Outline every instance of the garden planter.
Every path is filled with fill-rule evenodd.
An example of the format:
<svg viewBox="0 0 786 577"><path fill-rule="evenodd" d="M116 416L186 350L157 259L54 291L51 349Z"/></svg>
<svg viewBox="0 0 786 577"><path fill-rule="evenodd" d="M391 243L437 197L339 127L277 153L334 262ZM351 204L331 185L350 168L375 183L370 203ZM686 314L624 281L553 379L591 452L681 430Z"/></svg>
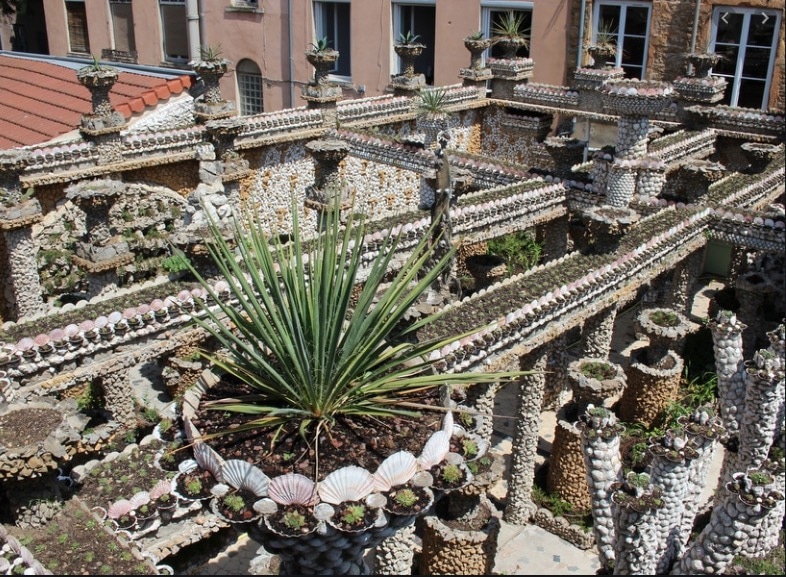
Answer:
<svg viewBox="0 0 786 577"><path fill-rule="evenodd" d="M620 402L620 419L625 422L640 423L645 427L651 427L658 415L670 403L676 400L684 364L683 359L671 349L662 360L658 368L654 368L643 362L640 356L633 359L626 371L627 383Z"/></svg>
<svg viewBox="0 0 786 577"><path fill-rule="evenodd" d="M485 495L481 494L463 499L463 503L452 507L452 514L448 514L446 510L422 518L423 545L420 561L420 575L488 575L492 574L501 524L495 507ZM448 495L443 500L450 500L454 495ZM448 508L449 503L445 502L444 507Z"/></svg>

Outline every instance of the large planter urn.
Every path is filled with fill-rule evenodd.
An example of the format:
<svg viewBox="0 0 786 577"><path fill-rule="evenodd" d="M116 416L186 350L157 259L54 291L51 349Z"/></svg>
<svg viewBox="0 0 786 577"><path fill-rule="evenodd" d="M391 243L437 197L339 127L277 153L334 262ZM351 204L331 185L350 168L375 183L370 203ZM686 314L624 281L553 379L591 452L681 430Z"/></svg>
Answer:
<svg viewBox="0 0 786 577"><path fill-rule="evenodd" d="M331 82L329 78L330 71L334 69L337 60L340 54L337 50L327 48L323 50L312 50L305 53L308 61L315 69L314 77L313 81L303 88L303 94L306 99L310 101L334 101L340 99L343 93L341 87Z"/></svg>
<svg viewBox="0 0 786 577"><path fill-rule="evenodd" d="M471 56L470 65L470 69L477 71L483 68L482 55L492 44L492 40L488 38L482 38L468 37L464 39L464 46L469 51Z"/></svg>
<svg viewBox="0 0 786 577"><path fill-rule="evenodd" d="M592 67L595 69L603 69L611 67L615 63L616 53L616 46L604 44L594 44L586 47L586 51L593 61Z"/></svg>
<svg viewBox="0 0 786 577"><path fill-rule="evenodd" d="M692 70L692 76L699 78L705 78L709 76L712 68L720 61L721 57L719 54L708 52L690 52L685 58L687 64L691 66Z"/></svg>
<svg viewBox="0 0 786 577"><path fill-rule="evenodd" d="M415 61L422 53L425 48L425 45L418 43L413 43L405 44L402 43L394 45L394 50L396 53L403 61L401 74L409 78L415 77Z"/></svg>

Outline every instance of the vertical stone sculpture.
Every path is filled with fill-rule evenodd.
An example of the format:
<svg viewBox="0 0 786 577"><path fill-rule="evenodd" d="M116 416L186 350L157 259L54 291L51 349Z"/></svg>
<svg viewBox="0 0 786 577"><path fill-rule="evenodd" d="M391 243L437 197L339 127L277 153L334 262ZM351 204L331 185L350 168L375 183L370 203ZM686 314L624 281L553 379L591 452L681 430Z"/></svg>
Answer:
<svg viewBox="0 0 786 577"><path fill-rule="evenodd" d="M318 227L320 231L329 211L339 211L347 210L351 205L351 197L348 189L341 177L340 168L341 161L346 157L350 150L350 145L338 139L327 138L310 141L306 144L306 148L316 161L315 170L315 183L307 187L305 205L316 210L318 215Z"/></svg>
<svg viewBox="0 0 786 577"><path fill-rule="evenodd" d="M655 553L657 546L657 536L652 520L663 505L660 487L650 485L650 474L629 472L623 482L612 484L611 500L617 507L616 537L614 551L614 575L655 575Z"/></svg>
<svg viewBox="0 0 786 577"><path fill-rule="evenodd" d="M716 372L718 380L718 393L721 419L728 435L736 435L739 430L740 420L744 412L745 396L745 383L743 375L744 365L742 334L748 326L738 321L733 311L721 310L716 318L707 322L712 334Z"/></svg>
<svg viewBox="0 0 786 577"><path fill-rule="evenodd" d="M119 75L117 69L102 65L97 61L90 65L79 69L77 75L78 81L90 91L92 104L92 113L83 115L81 119L80 131L86 139L91 140L95 143L99 152L98 163L103 165L121 161L122 157L120 131L126 127L125 118L118 112L113 110L108 96Z"/></svg>

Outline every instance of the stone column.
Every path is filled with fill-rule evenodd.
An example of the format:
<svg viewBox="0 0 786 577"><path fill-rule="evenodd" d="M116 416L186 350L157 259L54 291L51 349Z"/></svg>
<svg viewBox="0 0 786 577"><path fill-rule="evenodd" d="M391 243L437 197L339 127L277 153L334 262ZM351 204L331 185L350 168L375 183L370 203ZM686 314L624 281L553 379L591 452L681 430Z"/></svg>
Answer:
<svg viewBox="0 0 786 577"><path fill-rule="evenodd" d="M302 98L307 101L308 109L319 109L323 113L323 126L335 128L338 122L337 103L343 96L343 91L341 87L330 80L329 73L333 68L341 53L333 49L328 49L320 51L314 50L306 52L307 61L315 68L314 78L302 89Z"/></svg>
<svg viewBox="0 0 786 577"><path fill-rule="evenodd" d="M37 199L31 198L11 206L0 208L0 226L7 249L7 283L5 287L5 300L11 308L8 312L13 318L4 320L17 320L46 310L36 257L39 249L38 242L33 238L32 226L42 219L41 207Z"/></svg>
<svg viewBox="0 0 786 577"><path fill-rule="evenodd" d="M696 450L698 454L696 458L690 461L688 474L687 493L685 500L680 533L683 541L678 546L676 556L680 557L689 541L696 518L699 512L700 500L703 491L707 483L707 476L719 439L726 433L719 417L715 416L712 406L698 408L686 418L679 419L680 424L684 426L689 441Z"/></svg>
<svg viewBox="0 0 786 577"><path fill-rule="evenodd" d="M336 139L329 138L310 141L306 144L306 148L315 160L315 183L307 187L305 205L316 210L318 214L318 226L320 230L324 225L328 212L345 210L352 206L350 193L347 186L342 181L340 170L340 164L350 151L350 147L346 142Z"/></svg>
<svg viewBox="0 0 786 577"><path fill-rule="evenodd" d="M768 515L775 511L778 502L783 502L784 493L770 484L761 485L756 482L757 477L748 473L736 473L723 495L723 499L713 508L710 520L685 555L681 557L671 573L675 575L708 574L720 575L724 573L728 566Z"/></svg>
<svg viewBox="0 0 786 577"><path fill-rule="evenodd" d="M614 553L614 575L654 575L656 562L655 553L657 546L657 536L653 521L658 511L663 505L660 487L650 485L650 474L629 472L624 482L613 484L611 498L617 509L616 534Z"/></svg>
<svg viewBox="0 0 786 577"><path fill-rule="evenodd" d="M659 197L666 181L666 164L660 159L656 157L646 157L640 160L636 186L640 202L648 202L653 198Z"/></svg>
<svg viewBox="0 0 786 577"><path fill-rule="evenodd" d="M762 349L755 354L752 361L746 361L744 375L746 384L745 407L740 427L739 460L738 466L743 469L759 468L767 458L768 454L779 428L783 426L783 422L776 422L782 403L784 380L784 374L782 367L783 360L778 361L768 349Z"/></svg>
<svg viewBox="0 0 786 577"><path fill-rule="evenodd" d="M608 569L615 565L615 543L617 539L611 502L612 487L621 481L622 465L620 454L620 434L624 428L618 423L615 414L604 407L589 406L581 416L577 426L581 432L582 450L587 474L586 479L590 491L593 520L593 529L601 567Z"/></svg>
<svg viewBox="0 0 786 577"><path fill-rule="evenodd" d="M547 359L547 351L541 347L532 351L522 359L522 370L534 371L531 375L522 376L517 383L518 387L516 414L516 421L510 467L508 471L508 500L504 513L504 520L514 525L524 525L529 521L536 508L532 500L541 410L545 385L545 374Z"/></svg>
<svg viewBox="0 0 786 577"><path fill-rule="evenodd" d="M83 210L86 216L86 232L81 241L77 244L75 254L71 257L75 264L87 270L90 296L96 296L113 291L117 286L118 278L117 269L133 261L134 255L130 251L127 243L119 239L117 232L110 218L110 212L116 197L125 193L125 188L122 182L107 179L102 181L83 181L70 186L66 190L66 197Z"/></svg>
<svg viewBox="0 0 786 577"><path fill-rule="evenodd" d="M693 298L695 294L696 281L702 272L704 261L704 247L690 254L675 267L672 276L671 288L664 302L664 307L673 309L677 312L687 317L691 316Z"/></svg>
<svg viewBox="0 0 786 577"><path fill-rule="evenodd" d="M566 214L551 221L546 225L539 226L542 239L542 258L544 263L552 261L565 255L569 250L570 239L569 234L569 215Z"/></svg>
<svg viewBox="0 0 786 577"><path fill-rule="evenodd" d="M682 520L685 509L685 500L689 492L688 482L691 461L698 457L698 453L688 442L684 430L670 430L661 438L655 440L648 448L653 457L651 468L652 482L662 488L663 507L659 508L655 517L655 526L657 547L656 552L656 574L662 575L668 572L684 540L679 530L682 526Z"/></svg>
<svg viewBox="0 0 786 577"><path fill-rule="evenodd" d="M555 494L573 506L576 511L590 510L591 504L590 494L586 482L587 474L582 449L581 433L576 424L579 414L575 403L570 402L557 412L557 420L548 468L547 489L550 494Z"/></svg>
<svg viewBox="0 0 786 577"><path fill-rule="evenodd" d="M80 83L91 91L92 113L82 115L80 127L80 131L85 138L94 142L99 152L98 163L102 165L122 161L122 145L120 133L126 126L125 118L112 108L109 97L109 92L117 80L119 74L116 68L95 64L78 69L77 76Z"/></svg>
<svg viewBox="0 0 786 577"><path fill-rule="evenodd" d="M623 392L620 404L620 419L626 422L636 422L647 428L651 427L662 410L670 403L676 400L684 364L683 359L673 351L669 351L661 363L659 368L654 368L645 362L632 360L626 371L627 379L627 385Z"/></svg>
<svg viewBox="0 0 786 577"><path fill-rule="evenodd" d="M127 368L111 372L108 372L101 377L101 385L104 395L106 409L110 412L113 418L123 426L130 428L135 427L137 422L133 397L133 393Z"/></svg>
<svg viewBox="0 0 786 577"><path fill-rule="evenodd" d="M691 159L681 167L679 177L682 184L678 200L688 204L694 204L704 200L709 191L710 186L725 176L725 167L719 163L707 160Z"/></svg>
<svg viewBox="0 0 786 577"><path fill-rule="evenodd" d="M735 314L730 311L721 310L716 317L708 322L713 340L713 344L716 372L718 380L718 391L720 414L723 425L729 435L734 436L739 432L740 418L744 414L745 396L744 361L742 342L742 333L748 327L744 324L739 322Z"/></svg>
<svg viewBox="0 0 786 577"><path fill-rule="evenodd" d="M618 309L618 305L616 303L592 315L585 320L582 327L579 357L600 358L607 358L610 353L615 321Z"/></svg>
<svg viewBox="0 0 786 577"><path fill-rule="evenodd" d="M568 379L568 366L570 362L568 333L563 333L548 343L549 352L547 362L547 370L542 410L557 410L565 404L570 391Z"/></svg>
<svg viewBox="0 0 786 577"><path fill-rule="evenodd" d="M235 106L234 102L223 99L220 88L220 80L227 71L230 61L217 56L207 55L189 63L194 71L198 74L204 85L203 94L194 100L194 115L197 122L204 123L210 121L229 117L235 115Z"/></svg>
<svg viewBox="0 0 786 577"><path fill-rule="evenodd" d="M249 170L249 162L235 149L235 139L244 130L246 123L242 118L233 117L217 120L212 120L205 123L214 145L217 157L221 160L220 171L222 181L237 180L248 174Z"/></svg>
<svg viewBox="0 0 786 577"><path fill-rule="evenodd" d="M464 39L464 45L471 55L469 68L461 68L459 73L463 86L478 88L478 98L485 98L487 81L491 79L493 75L490 69L483 64L482 60L482 56L485 51L492 43L491 38L474 38L468 37Z"/></svg>

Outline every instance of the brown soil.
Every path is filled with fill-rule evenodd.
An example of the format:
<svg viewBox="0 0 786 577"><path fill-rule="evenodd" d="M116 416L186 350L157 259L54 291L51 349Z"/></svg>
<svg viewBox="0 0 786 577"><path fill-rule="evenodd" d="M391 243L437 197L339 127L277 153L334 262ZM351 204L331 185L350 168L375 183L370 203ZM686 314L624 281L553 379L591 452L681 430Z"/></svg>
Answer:
<svg viewBox="0 0 786 577"><path fill-rule="evenodd" d="M209 445L226 459L243 459L259 467L271 478L292 471L320 480L328 473L347 465L357 465L374 472L384 458L399 450L406 450L418 456L430 435L441 427L443 415L441 411L424 411L421 418L400 417L380 419L365 417L338 417L328 432L319 436L316 446L297 432L299 423L286 424L281 431L268 428L260 428L243 432L230 432L250 418L246 415L221 411L204 409L205 403L228 396L235 396L250 392L245 385L231 384L221 381L209 390L203 398L194 424L204 437L219 432L224 434L208 440ZM416 402L437 405L436 392L431 396L412 400Z"/></svg>
<svg viewBox="0 0 786 577"><path fill-rule="evenodd" d="M29 445L42 443L62 422L63 417L60 411L53 409L38 408L30 410L26 408L12 411L0 417L0 445L9 448L21 448ZM36 426L30 426L30 423L36 423Z"/></svg>
<svg viewBox="0 0 786 577"><path fill-rule="evenodd" d="M24 529L13 526L7 527L10 533L18 538L33 554L36 560L57 575L143 575L158 574L149 560L145 560L123 540L118 538L107 528L102 527L101 523L85 508L80 506L75 499L68 501L61 512L42 529Z"/></svg>

